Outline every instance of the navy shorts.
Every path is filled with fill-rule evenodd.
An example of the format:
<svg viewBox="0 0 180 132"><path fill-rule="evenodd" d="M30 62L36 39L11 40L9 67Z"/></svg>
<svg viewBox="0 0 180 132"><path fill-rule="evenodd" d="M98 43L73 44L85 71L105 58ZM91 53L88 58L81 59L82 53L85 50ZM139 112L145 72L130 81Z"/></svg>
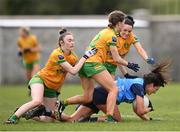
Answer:
<svg viewBox="0 0 180 132"><path fill-rule="evenodd" d="M99 111L99 109L95 106L97 105L101 105L106 104L106 100L107 100L108 93L103 87L99 86L100 87L96 87L94 90L93 97L93 101L92 102L87 104L83 104L83 106L85 106L91 109L94 113L98 113Z"/></svg>

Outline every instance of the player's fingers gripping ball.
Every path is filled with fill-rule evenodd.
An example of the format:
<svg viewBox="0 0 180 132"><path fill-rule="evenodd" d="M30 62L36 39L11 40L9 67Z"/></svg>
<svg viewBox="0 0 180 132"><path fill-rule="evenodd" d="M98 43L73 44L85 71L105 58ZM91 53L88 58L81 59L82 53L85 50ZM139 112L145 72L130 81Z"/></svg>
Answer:
<svg viewBox="0 0 180 132"><path fill-rule="evenodd" d="M151 111L154 111L154 109L151 102L147 96L144 96L144 107L147 108L151 108L150 112ZM137 107L136 104L136 100L134 100L132 104L134 109L135 108Z"/></svg>

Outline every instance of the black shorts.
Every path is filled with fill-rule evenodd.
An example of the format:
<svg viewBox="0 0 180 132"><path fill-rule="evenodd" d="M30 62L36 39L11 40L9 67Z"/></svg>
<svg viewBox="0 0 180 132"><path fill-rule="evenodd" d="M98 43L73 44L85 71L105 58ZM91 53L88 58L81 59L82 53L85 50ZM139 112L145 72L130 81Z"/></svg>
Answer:
<svg viewBox="0 0 180 132"><path fill-rule="evenodd" d="M94 90L93 95L93 101L92 102L87 104L83 104L83 106L85 106L91 109L94 113L98 113L99 111L99 109L95 106L98 105L106 104L106 100L107 100L108 93L104 88L99 86L100 87L96 87Z"/></svg>

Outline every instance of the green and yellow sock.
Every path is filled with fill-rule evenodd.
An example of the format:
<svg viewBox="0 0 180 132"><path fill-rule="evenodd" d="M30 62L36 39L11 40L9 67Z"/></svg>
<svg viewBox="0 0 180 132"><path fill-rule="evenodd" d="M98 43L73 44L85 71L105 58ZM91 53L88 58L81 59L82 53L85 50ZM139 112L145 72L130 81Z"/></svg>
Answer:
<svg viewBox="0 0 180 132"><path fill-rule="evenodd" d="M107 115L107 120L110 121L114 121L114 119L112 115Z"/></svg>
<svg viewBox="0 0 180 132"><path fill-rule="evenodd" d="M15 122L17 122L18 121L18 117L14 114L8 119Z"/></svg>
<svg viewBox="0 0 180 132"><path fill-rule="evenodd" d="M69 105L67 100L64 100L63 103L65 107Z"/></svg>

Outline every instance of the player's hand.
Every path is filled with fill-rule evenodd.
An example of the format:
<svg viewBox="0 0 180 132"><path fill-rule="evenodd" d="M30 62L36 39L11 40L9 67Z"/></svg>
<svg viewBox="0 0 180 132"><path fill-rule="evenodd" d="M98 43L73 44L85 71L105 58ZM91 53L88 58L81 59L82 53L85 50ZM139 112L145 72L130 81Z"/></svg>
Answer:
<svg viewBox="0 0 180 132"><path fill-rule="evenodd" d="M147 60L146 58L146 62L149 64L153 64L151 65L155 64L155 62L154 58L148 58Z"/></svg>
<svg viewBox="0 0 180 132"><path fill-rule="evenodd" d="M31 52L31 49L27 48L23 50L23 53L26 53Z"/></svg>
<svg viewBox="0 0 180 132"><path fill-rule="evenodd" d="M19 58L20 57L22 57L22 52L20 50L18 53Z"/></svg>
<svg viewBox="0 0 180 132"><path fill-rule="evenodd" d="M92 48L91 50L86 51L84 56L82 56L86 59L87 59L92 56L96 54L97 53L97 49L96 48Z"/></svg>
<svg viewBox="0 0 180 132"><path fill-rule="evenodd" d="M134 63L128 62L128 63L127 67L132 70L136 72L139 71L139 67L140 69L139 65Z"/></svg>
<svg viewBox="0 0 180 132"><path fill-rule="evenodd" d="M152 104L150 100L149 99L149 103L148 108L151 108L150 112L153 111L154 111L153 105Z"/></svg>
<svg viewBox="0 0 180 132"><path fill-rule="evenodd" d="M128 74L127 72L124 76L126 78L132 79L137 78L139 77L137 76Z"/></svg>

